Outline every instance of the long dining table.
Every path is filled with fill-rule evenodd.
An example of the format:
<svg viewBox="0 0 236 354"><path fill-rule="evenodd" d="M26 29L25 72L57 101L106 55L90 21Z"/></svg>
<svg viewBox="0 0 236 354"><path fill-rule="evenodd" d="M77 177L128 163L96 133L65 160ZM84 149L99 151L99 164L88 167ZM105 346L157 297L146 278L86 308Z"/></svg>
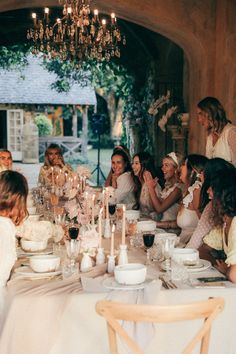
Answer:
<svg viewBox="0 0 236 354"><path fill-rule="evenodd" d="M95 267L89 274L83 273L84 280L91 279L95 286L83 287L80 280L81 274L64 280L60 279L29 280L16 277L9 281L7 308L0 338L0 354L8 354L104 354L109 353L109 348L106 321L95 312L96 302L103 299L114 299L124 301L131 291L117 290L109 290L103 287L102 282L106 265ZM216 288L212 287L196 288L188 284L181 284L175 289L163 289L157 290L153 298L153 304L179 304L205 300L210 297L222 297L226 300L223 312L214 320L210 340L209 354L236 354L236 347L234 336L234 324L236 313L236 286L226 280L225 287ZM186 343L194 334L199 326L199 321L192 322L181 322L170 324L163 324L153 325L153 333L148 333L144 326L142 335L147 337L144 354L175 354L180 353ZM144 263L146 255L142 249L132 248L128 252L130 262L136 261ZM215 276L219 273L211 267L209 269L189 275L190 277ZM159 265L154 261L147 271L156 280L160 273ZM121 343L120 348L120 354L128 353L126 348ZM133 290L139 295L145 290ZM96 289L97 279L101 281ZM193 354L200 352L196 349Z"/></svg>

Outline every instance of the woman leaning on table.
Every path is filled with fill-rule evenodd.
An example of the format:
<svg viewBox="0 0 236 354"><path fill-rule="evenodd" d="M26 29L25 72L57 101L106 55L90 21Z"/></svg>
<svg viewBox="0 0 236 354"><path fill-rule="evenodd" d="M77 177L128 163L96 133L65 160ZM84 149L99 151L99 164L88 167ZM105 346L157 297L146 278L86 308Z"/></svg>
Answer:
<svg viewBox="0 0 236 354"><path fill-rule="evenodd" d="M28 193L28 186L25 177L16 171L5 171L0 173L0 313L2 312L4 296L4 288L10 275L11 270L17 258L16 251L16 230L15 226L20 225L28 214L27 212L26 201Z"/></svg>
<svg viewBox="0 0 236 354"><path fill-rule="evenodd" d="M213 97L206 97L198 103L197 108L197 114L199 123L204 127L207 132L206 155L209 158L218 157L222 158L236 166L236 126L232 125L230 121L227 118L226 113L222 105L219 100Z"/></svg>
<svg viewBox="0 0 236 354"><path fill-rule="evenodd" d="M215 227L209 234L204 237L204 244L200 247L199 252L200 258L207 259L211 261L219 271L226 275L230 281L236 283L236 182L236 170L235 168L226 172L225 171L221 171L212 182L209 191L210 197L213 198L213 217Z"/></svg>

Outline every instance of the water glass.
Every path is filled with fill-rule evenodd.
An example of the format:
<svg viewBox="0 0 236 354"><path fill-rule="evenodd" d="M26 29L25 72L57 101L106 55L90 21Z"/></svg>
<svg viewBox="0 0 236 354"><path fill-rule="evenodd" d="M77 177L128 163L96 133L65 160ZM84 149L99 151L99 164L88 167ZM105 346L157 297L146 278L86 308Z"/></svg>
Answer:
<svg viewBox="0 0 236 354"><path fill-rule="evenodd" d="M176 281L186 282L189 278L189 273L188 275L187 267L185 267L183 263L179 262L177 262L172 259L171 262L171 280Z"/></svg>
<svg viewBox="0 0 236 354"><path fill-rule="evenodd" d="M62 265L62 274L63 280L68 278L79 273L78 263L75 262L75 261L67 259L65 259Z"/></svg>
<svg viewBox="0 0 236 354"><path fill-rule="evenodd" d="M127 235L133 236L134 235L137 233L137 220L126 220L126 227Z"/></svg>

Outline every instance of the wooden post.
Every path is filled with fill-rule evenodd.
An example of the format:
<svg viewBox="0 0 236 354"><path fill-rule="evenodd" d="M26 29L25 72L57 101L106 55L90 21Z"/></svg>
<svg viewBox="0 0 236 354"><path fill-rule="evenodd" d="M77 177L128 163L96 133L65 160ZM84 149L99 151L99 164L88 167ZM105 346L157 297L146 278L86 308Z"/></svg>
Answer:
<svg viewBox="0 0 236 354"><path fill-rule="evenodd" d="M73 109L72 124L72 131L73 137L76 137L77 139L77 109L75 105L73 105Z"/></svg>
<svg viewBox="0 0 236 354"><path fill-rule="evenodd" d="M86 160L87 158L87 154L88 136L88 106L84 106L82 112L82 155Z"/></svg>

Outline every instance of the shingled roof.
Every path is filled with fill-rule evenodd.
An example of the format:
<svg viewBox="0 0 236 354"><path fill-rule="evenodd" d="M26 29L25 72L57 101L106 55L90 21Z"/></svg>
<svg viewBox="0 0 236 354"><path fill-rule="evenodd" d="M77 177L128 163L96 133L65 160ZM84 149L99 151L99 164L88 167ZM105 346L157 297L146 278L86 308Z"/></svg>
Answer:
<svg viewBox="0 0 236 354"><path fill-rule="evenodd" d="M51 105L55 104L62 105L96 105L96 97L94 89L90 86L82 87L78 84L73 84L69 92L58 93L56 90L51 88L51 84L56 81L57 77L56 74L47 71L42 65L42 58L29 55L27 59L29 64L22 70L6 70L0 69L0 104L47 104Z"/></svg>

